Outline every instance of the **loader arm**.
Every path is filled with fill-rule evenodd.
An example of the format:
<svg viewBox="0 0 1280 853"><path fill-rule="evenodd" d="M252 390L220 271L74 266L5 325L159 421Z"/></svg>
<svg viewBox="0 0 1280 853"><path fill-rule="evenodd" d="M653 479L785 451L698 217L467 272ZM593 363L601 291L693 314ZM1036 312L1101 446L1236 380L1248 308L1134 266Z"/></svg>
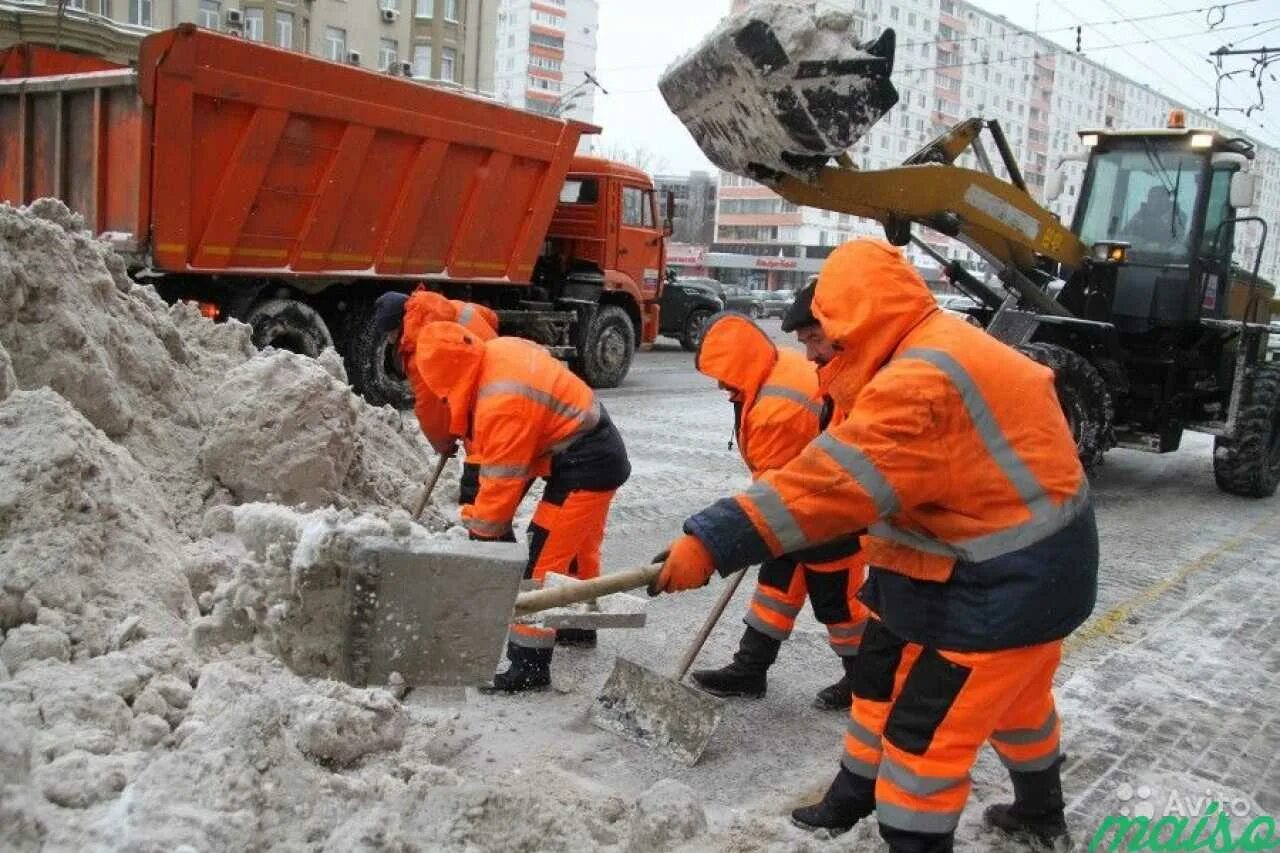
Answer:
<svg viewBox="0 0 1280 853"><path fill-rule="evenodd" d="M1075 235L1023 190L991 174L948 164L902 165L885 170L863 171L846 166L824 167L811 182L787 175L772 184L772 188L791 203L874 219L882 223L895 242L906 243L906 225L914 222L980 247L1001 263L1021 271L1034 268L1039 254L1071 268L1079 267L1088 251Z"/></svg>

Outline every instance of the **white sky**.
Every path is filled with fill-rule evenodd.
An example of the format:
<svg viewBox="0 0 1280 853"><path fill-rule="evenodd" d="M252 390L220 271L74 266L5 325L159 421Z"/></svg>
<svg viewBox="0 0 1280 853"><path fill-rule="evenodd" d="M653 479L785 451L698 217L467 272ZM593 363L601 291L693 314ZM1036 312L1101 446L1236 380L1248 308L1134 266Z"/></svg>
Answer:
<svg viewBox="0 0 1280 853"><path fill-rule="evenodd" d="M1209 31L1205 10L1214 0L977 0L979 5L1033 31L1038 9L1040 33L1074 49L1074 31L1046 31L1088 23L1083 32L1084 54L1116 71L1198 109L1212 108L1216 73L1207 61L1209 52L1231 41L1241 48L1280 47L1280 0L1253 0L1224 8L1225 18L1216 31ZM657 79L670 62L691 48L726 14L730 0L600 0L598 76L610 95L598 94L595 121L605 128L603 144L646 148L662 161L657 171L679 172L711 168L679 122L670 113L656 88ZM1280 64L1274 63L1264 79L1265 111L1254 111L1248 123L1241 112L1223 112L1222 119L1261 141L1280 148ZM1223 84L1223 106L1246 107L1257 100L1256 81L1243 74ZM1107 22L1198 8L1202 11L1138 22L1102 24ZM1248 68L1248 57L1236 57L1225 69ZM1146 39L1160 40L1159 44L1130 44Z"/></svg>

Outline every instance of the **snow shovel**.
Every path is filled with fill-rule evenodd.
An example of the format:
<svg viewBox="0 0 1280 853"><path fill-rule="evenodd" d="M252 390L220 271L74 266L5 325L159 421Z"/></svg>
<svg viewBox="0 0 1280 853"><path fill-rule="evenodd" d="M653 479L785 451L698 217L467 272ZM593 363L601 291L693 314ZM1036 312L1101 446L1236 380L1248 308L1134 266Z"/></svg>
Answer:
<svg viewBox="0 0 1280 853"><path fill-rule="evenodd" d="M895 51L895 32L886 29L876 40L863 43L854 38L860 23L853 15L825 8L811 0L775 0L750 4L744 12L728 17L692 52L668 67L657 84L665 100L709 159L722 169L774 186L786 175L809 180L830 160L849 150L899 99L890 79Z"/></svg>
<svg viewBox="0 0 1280 853"><path fill-rule="evenodd" d="M723 700L681 682L746 574L744 568L728 579L718 600L677 666L674 676L669 678L650 669L621 657L616 658L614 668L597 698L589 715L593 724L633 742L654 748L677 761L692 766L699 760L718 724L723 710Z"/></svg>
<svg viewBox="0 0 1280 853"><path fill-rule="evenodd" d="M413 514L415 520L419 519L439 479L446 464L452 459L454 454L451 452L446 454L441 454L439 460L426 483L424 490L416 504Z"/></svg>

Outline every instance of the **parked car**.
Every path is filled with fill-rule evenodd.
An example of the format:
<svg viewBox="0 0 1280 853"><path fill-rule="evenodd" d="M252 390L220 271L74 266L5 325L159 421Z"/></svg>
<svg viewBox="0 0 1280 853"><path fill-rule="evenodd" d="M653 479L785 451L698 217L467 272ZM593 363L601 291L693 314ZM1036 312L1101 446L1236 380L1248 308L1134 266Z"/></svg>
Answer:
<svg viewBox="0 0 1280 853"><path fill-rule="evenodd" d="M677 339L686 351L695 351L699 345L708 320L716 313L724 309L724 304L718 295L718 283L711 279L691 278L679 278L668 282L664 289L660 302L659 331L661 335Z"/></svg>
<svg viewBox="0 0 1280 853"><path fill-rule="evenodd" d="M790 290L765 291L764 312L764 317L784 317L794 302L794 291Z"/></svg>
<svg viewBox="0 0 1280 853"><path fill-rule="evenodd" d="M709 279L708 280L720 285L720 296L724 303L726 310L735 311L757 318L764 316L764 300L748 288L737 285L720 284Z"/></svg>

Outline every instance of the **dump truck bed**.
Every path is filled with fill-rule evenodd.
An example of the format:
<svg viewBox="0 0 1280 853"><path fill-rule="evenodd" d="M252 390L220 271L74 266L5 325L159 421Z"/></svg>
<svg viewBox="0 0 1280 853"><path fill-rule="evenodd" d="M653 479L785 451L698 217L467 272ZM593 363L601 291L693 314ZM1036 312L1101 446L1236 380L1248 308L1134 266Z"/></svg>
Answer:
<svg viewBox="0 0 1280 853"><path fill-rule="evenodd" d="M25 203L45 195L64 199L98 233L104 232L159 271L308 277L363 276L526 282L530 276L580 136L599 130L589 125L539 116L484 100L185 26L148 37L141 46L139 69L0 79L0 199Z"/></svg>

